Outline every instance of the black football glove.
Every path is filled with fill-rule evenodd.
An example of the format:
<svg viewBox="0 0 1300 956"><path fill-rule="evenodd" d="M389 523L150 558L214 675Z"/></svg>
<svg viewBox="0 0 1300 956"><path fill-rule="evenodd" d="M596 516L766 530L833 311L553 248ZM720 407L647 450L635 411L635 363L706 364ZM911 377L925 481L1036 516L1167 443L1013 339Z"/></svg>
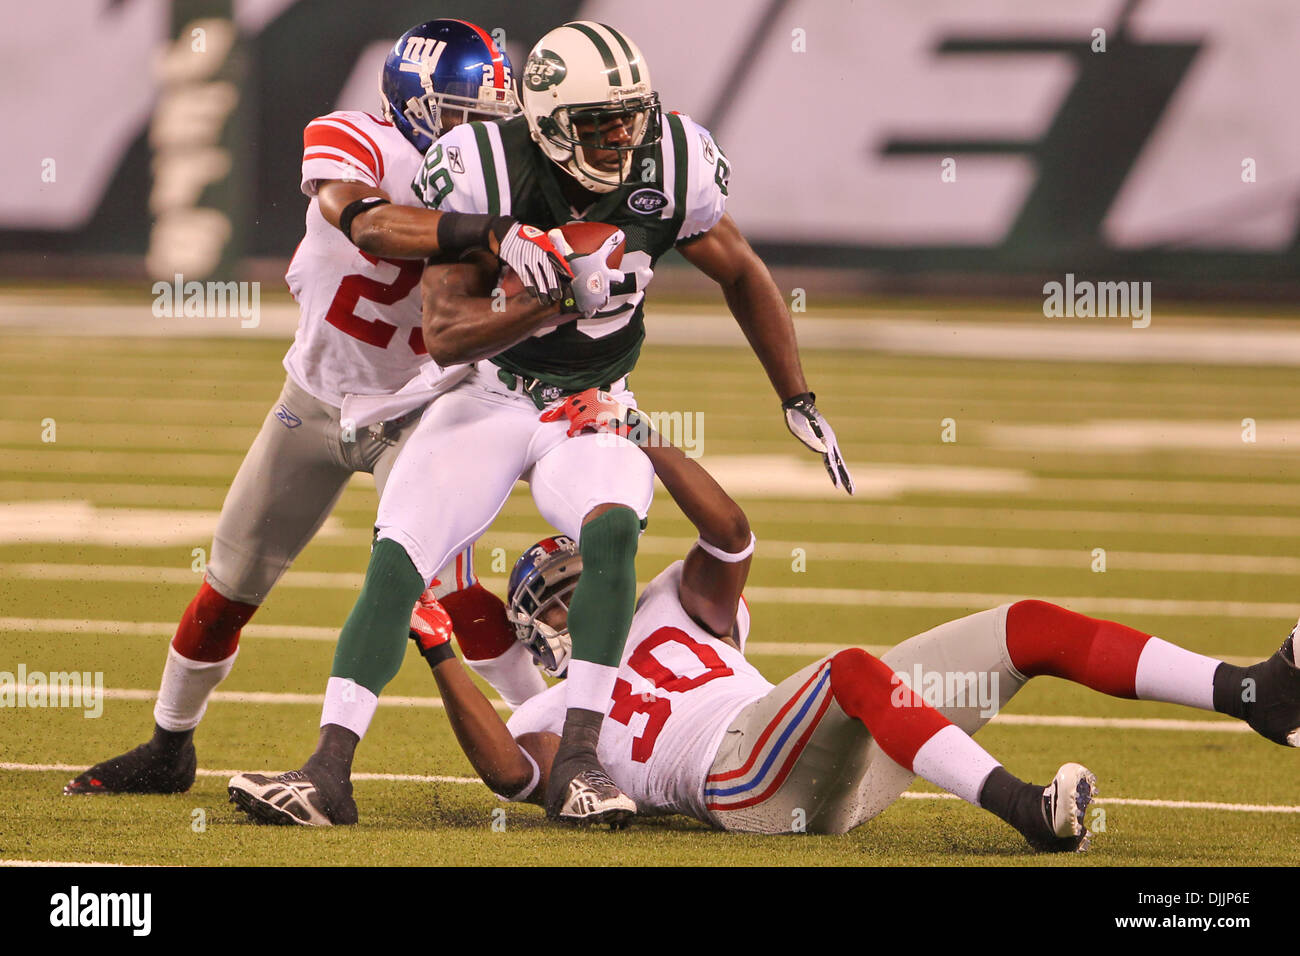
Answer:
<svg viewBox="0 0 1300 956"><path fill-rule="evenodd" d="M815 405L815 394L808 392L788 398L782 403L788 428L792 434L810 449L823 455L824 464L835 488L841 487L852 496L854 489L853 482L840 452L834 431Z"/></svg>

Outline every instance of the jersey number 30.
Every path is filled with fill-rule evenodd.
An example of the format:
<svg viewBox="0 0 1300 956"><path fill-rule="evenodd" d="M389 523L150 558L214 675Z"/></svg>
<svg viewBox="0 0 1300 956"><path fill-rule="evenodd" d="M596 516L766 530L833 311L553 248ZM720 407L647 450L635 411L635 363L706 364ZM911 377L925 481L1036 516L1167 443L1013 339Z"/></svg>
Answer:
<svg viewBox="0 0 1300 956"><path fill-rule="evenodd" d="M628 666L659 689L668 692L688 691L715 679L732 675L734 670L727 666L712 648L694 639L679 628L664 627L657 630L637 647L628 660ZM668 698L646 693L634 693L628 681L617 679L613 694L613 706L610 712L610 718L629 726L633 715L644 712L648 717L642 733L633 740L632 761L645 763L651 755L658 736L671 713L671 703ZM669 643L675 643L689 650L707 670L690 678L675 674L651 654L656 648Z"/></svg>

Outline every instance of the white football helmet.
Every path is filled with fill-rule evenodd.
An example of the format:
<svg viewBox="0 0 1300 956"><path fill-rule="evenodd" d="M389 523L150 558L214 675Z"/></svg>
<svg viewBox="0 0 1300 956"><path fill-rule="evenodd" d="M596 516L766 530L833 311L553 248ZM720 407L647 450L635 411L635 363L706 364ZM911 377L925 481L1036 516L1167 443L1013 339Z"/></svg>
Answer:
<svg viewBox="0 0 1300 956"><path fill-rule="evenodd" d="M527 58L520 85L520 101L534 140L549 157L588 190L599 193L611 192L629 179L635 151L658 143L661 133L658 95L652 89L649 70L638 47L616 29L591 21L573 21L546 33L536 44ZM601 159L593 163L591 152Z"/></svg>

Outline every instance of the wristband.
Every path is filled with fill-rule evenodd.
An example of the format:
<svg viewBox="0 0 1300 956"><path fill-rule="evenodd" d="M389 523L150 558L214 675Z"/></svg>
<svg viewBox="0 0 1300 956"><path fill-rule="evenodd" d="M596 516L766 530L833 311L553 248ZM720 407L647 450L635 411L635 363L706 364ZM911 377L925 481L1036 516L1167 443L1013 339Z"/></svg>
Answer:
<svg viewBox="0 0 1300 956"><path fill-rule="evenodd" d="M354 219L360 214L380 205L390 204L389 200L376 196L367 196L353 201L343 208L339 216L339 230L352 242L351 229Z"/></svg>
<svg viewBox="0 0 1300 956"><path fill-rule="evenodd" d="M440 254L448 256L459 255L472 249L489 249L489 236L496 235L499 242L514 221L511 217L445 212L439 221L437 229L437 238Z"/></svg>
<svg viewBox="0 0 1300 956"><path fill-rule="evenodd" d="M431 669L448 660L456 658L451 641L445 641L430 648L420 647L420 652L429 664Z"/></svg>
<svg viewBox="0 0 1300 956"><path fill-rule="evenodd" d="M532 768L532 775L528 784L519 792L509 797L500 797L510 802L524 802L536 789L540 781L540 769L534 758L520 746L519 751L527 760Z"/></svg>
<svg viewBox="0 0 1300 956"><path fill-rule="evenodd" d="M809 405L814 405L816 400L815 394L811 392L804 392L787 399L782 402L782 408L788 410L806 402Z"/></svg>
<svg viewBox="0 0 1300 956"><path fill-rule="evenodd" d="M755 551L756 541L756 535L751 531L751 539L747 547L736 553L727 552L708 543L701 538L697 540L696 545L712 556L725 563L738 563L749 557Z"/></svg>

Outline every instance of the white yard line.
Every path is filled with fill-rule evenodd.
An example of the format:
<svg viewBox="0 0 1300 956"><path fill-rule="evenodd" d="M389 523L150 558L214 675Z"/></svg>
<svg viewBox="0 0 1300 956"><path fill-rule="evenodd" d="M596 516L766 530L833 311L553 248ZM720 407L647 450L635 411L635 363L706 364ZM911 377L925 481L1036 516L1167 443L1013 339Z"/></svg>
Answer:
<svg viewBox="0 0 1300 956"><path fill-rule="evenodd" d="M433 775L355 772L350 778L355 781L377 781L470 784L483 784L478 777ZM41 763L37 764L0 762L0 771L21 772L62 772L79 773L86 769L85 765L57 763ZM245 771L234 769L200 769L196 770L199 777L219 778L228 778Z"/></svg>
<svg viewBox="0 0 1300 956"><path fill-rule="evenodd" d="M1300 813L1300 806L1257 804L1245 804L1203 801L1192 801L1113 797L1098 797L1092 802L1100 804L1179 809L1290 814ZM902 798L922 800L959 800L956 795L948 793L919 792L909 791L902 794Z"/></svg>
<svg viewBox="0 0 1300 956"><path fill-rule="evenodd" d="M996 726L1094 728L1137 730L1247 734L1254 732L1245 724L1231 719L1201 720L1154 718L1116 718L1056 715L1035 715L1003 714L996 717ZM324 703L324 695L312 693L214 691L210 698L213 703L319 705ZM442 709L445 705L440 697L386 695L379 698L379 706ZM115 700L151 701L157 698L157 690L131 688L104 688L104 699ZM495 710L509 713L508 705L500 699L492 699ZM9 766L0 763L0 770Z"/></svg>
<svg viewBox="0 0 1300 956"><path fill-rule="evenodd" d="M1200 810L1292 814L1300 813L1300 806L1153 799L1143 798L1105 797L1095 799L1095 803L1188 810ZM371 773L357 772L350 777L354 781L379 781L425 783L445 783L463 785L483 785L480 778L436 775ZM0 771L21 772L54 772L79 773L85 769L85 765L67 764L44 764L0 763ZM933 800L959 800L954 794L909 791L902 794L904 799ZM197 776L215 778L228 778L243 771L231 769L198 769ZM10 861L0 860L0 865L108 865L46 862Z"/></svg>
<svg viewBox="0 0 1300 956"><path fill-rule="evenodd" d="M128 636L172 636L175 632L176 622L133 622L114 620L0 617L0 632L70 634L118 634ZM791 656L812 659L829 655L854 647L862 647L879 656L893 646L823 642L787 642L749 641L746 646L747 653L762 656ZM337 640L339 629L335 627L249 624L241 631L244 638L303 640L333 642ZM1257 662L1261 658L1241 655L1210 655L1229 663L1245 665Z"/></svg>
<svg viewBox="0 0 1300 956"><path fill-rule="evenodd" d="M824 606L983 609L1024 599L1031 595L1001 592L928 591L766 586L750 586L745 591L746 599L756 603L767 602ZM1296 617L1298 602L1225 601L1120 597L1062 596L1032 595L1083 613L1240 618L1287 620ZM199 574L185 568L125 565L0 564L0 574L29 579L91 580L148 583L199 583ZM277 586L354 591L360 588L362 576L354 573L290 571ZM479 579L488 589L503 590L505 578L485 575ZM648 582L637 582L640 589Z"/></svg>
<svg viewBox="0 0 1300 956"><path fill-rule="evenodd" d="M15 859L0 859L0 867L26 867L49 868L75 867L82 868L99 867L115 868L129 865L100 862L80 861L62 861ZM141 866L154 864L140 864Z"/></svg>
<svg viewBox="0 0 1300 956"><path fill-rule="evenodd" d="M1090 548L1060 549L1021 547L891 544L842 541L806 541L760 539L755 553L758 559L790 561L799 549L808 561L898 563L1011 567L1048 567L1090 570L1094 557ZM1169 551L1158 552L1106 549L1106 566L1109 571L1137 570L1200 573L1240 573L1300 576L1300 557ZM0 575L32 579L181 583L197 582L199 575L187 565L170 566L122 564L113 565L45 562L41 563L0 563ZM362 577L355 573L290 571L281 583L291 587L358 588ZM534 534L499 532L485 536L478 547L479 563L485 565L494 548L505 548L510 554L536 543ZM695 537L644 536L638 544L638 553L668 557L683 557L693 544ZM318 539L357 548L354 538L336 524L333 534Z"/></svg>
<svg viewBox="0 0 1300 956"><path fill-rule="evenodd" d="M1217 324L1160 316L1147 328L1135 330L1124 320L1002 322L994 321L952 321L940 310L909 312L906 317L889 317L880 313L851 312L835 318L800 316L795 323L803 349L865 350L886 353L1014 360L1280 366L1300 366L1300 333L1289 323L1235 319ZM155 318L150 314L149 303L107 303L91 298L62 301L18 291L0 298L0 328L42 335L180 337L291 338L298 321L298 306L290 301L262 304L256 327L242 328L240 318L210 319ZM743 333L722 308L698 309L655 306L646 326L651 346L672 345L746 347ZM1024 311L1012 314L1030 316L1028 303Z"/></svg>

